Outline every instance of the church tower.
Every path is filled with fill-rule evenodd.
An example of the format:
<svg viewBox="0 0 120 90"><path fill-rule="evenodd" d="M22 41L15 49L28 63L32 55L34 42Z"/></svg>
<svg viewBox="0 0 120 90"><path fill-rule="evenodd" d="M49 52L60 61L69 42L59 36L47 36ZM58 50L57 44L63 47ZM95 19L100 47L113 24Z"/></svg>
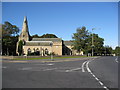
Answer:
<svg viewBox="0 0 120 90"><path fill-rule="evenodd" d="M23 23L22 31L19 37L19 42L21 40L25 41L29 41L30 40L30 36L29 32L28 27L27 17L25 15Z"/></svg>
<svg viewBox="0 0 120 90"><path fill-rule="evenodd" d="M17 45L16 48L16 53L19 54L18 52L18 48L19 42L20 41L22 40L24 45L25 43L25 42L30 40L30 36L29 32L28 27L27 17L25 15L23 23L22 31L18 39ZM24 52L24 51L23 50L23 52Z"/></svg>

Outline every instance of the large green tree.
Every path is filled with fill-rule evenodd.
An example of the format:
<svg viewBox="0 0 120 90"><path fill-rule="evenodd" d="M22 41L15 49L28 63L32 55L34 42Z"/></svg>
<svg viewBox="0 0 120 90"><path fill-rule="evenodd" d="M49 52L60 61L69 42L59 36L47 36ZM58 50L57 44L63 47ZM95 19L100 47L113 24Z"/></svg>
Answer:
<svg viewBox="0 0 120 90"><path fill-rule="evenodd" d="M86 46L85 51L88 53L92 53L92 47L93 49L94 50L94 54L101 54L105 52L103 52L104 48L103 46L104 42L104 39L98 36L98 34L91 34L90 34L88 38L86 40L87 45ZM93 35L93 43L94 47L93 48L92 46L92 35Z"/></svg>
<svg viewBox="0 0 120 90"><path fill-rule="evenodd" d="M92 34L91 35L91 31L90 33L86 28L86 27L83 26L82 28L77 28L76 33L73 33L73 38L72 36L74 44L72 45L74 46L73 49L77 50L79 53L81 49L85 54L92 53L92 35L93 35L93 40L94 38L93 42L94 46L93 49L94 47L93 51L94 49L94 54L97 54L95 55L105 53L103 52L104 48L103 46L104 42L104 39L98 36L98 34Z"/></svg>
<svg viewBox="0 0 120 90"><path fill-rule="evenodd" d="M115 52L116 56L120 56L120 46L118 46L115 48Z"/></svg>
<svg viewBox="0 0 120 90"><path fill-rule="evenodd" d="M77 50L79 53L82 49L83 52L85 49L86 44L85 46L86 42L87 37L88 39L89 34L88 29L87 31L86 27L83 26L82 28L77 28L76 33L73 33L73 38L72 36L73 42L73 47L74 45L73 49Z"/></svg>
<svg viewBox="0 0 120 90"><path fill-rule="evenodd" d="M104 54L106 55L110 55L114 52L113 51L112 47L111 47L107 45L108 46L104 46Z"/></svg>
<svg viewBox="0 0 120 90"><path fill-rule="evenodd" d="M4 22L4 24L2 24L2 37L9 36L14 36L18 35L19 31L19 28L15 25L13 25L9 22Z"/></svg>
<svg viewBox="0 0 120 90"><path fill-rule="evenodd" d="M15 55L16 53L16 44L18 40L18 38L19 28L15 25L13 25L9 22L4 22L6 23L2 24L2 54L5 55Z"/></svg>

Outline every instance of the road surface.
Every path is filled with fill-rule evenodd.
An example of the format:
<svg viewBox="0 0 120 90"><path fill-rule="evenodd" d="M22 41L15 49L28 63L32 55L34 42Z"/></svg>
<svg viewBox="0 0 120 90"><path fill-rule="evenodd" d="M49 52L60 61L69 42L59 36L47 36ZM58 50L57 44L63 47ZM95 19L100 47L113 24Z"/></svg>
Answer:
<svg viewBox="0 0 120 90"><path fill-rule="evenodd" d="M23 60L16 61L8 60L3 60L3 64L2 68L3 72L2 84L3 88L88 88L88 89L91 88L100 88L104 90L111 90L114 88L118 88L118 58L116 57L111 56L108 56L104 57L95 57L91 58L89 57L85 58L81 58L63 59L57 59L53 61L49 60L27 60L29 61Z"/></svg>

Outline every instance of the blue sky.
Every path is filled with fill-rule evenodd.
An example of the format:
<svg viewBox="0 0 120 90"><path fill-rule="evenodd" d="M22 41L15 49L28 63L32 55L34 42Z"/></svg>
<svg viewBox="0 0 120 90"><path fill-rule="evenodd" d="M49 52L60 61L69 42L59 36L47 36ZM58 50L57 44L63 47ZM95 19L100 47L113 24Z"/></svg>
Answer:
<svg viewBox="0 0 120 90"><path fill-rule="evenodd" d="M13 24L17 26L21 29L22 29L22 25L24 16L27 16L30 34L32 35L36 34L41 35L48 33L51 33L56 35L64 40L71 40L72 38L73 33L75 33L77 28L79 27L86 26L86 27L90 32L92 28L96 28L97 29L93 31L101 37L105 39L105 45L108 45L113 47L113 48L118 45L118 3L116 2L8 2L3 2L2 5L2 23L4 23L4 21L8 21Z"/></svg>

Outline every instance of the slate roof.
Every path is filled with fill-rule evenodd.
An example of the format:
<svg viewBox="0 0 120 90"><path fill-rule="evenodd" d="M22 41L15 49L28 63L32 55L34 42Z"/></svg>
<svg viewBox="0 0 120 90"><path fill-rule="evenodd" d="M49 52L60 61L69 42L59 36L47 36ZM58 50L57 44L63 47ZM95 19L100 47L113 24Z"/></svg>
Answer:
<svg viewBox="0 0 120 90"><path fill-rule="evenodd" d="M47 41L58 42L62 42L62 39L60 38L33 38L32 41Z"/></svg>
<svg viewBox="0 0 120 90"><path fill-rule="evenodd" d="M66 45L72 45L74 43L71 41L64 41L63 43Z"/></svg>
<svg viewBox="0 0 120 90"><path fill-rule="evenodd" d="M52 43L52 41L26 41L25 47L26 46L50 46L50 43Z"/></svg>

